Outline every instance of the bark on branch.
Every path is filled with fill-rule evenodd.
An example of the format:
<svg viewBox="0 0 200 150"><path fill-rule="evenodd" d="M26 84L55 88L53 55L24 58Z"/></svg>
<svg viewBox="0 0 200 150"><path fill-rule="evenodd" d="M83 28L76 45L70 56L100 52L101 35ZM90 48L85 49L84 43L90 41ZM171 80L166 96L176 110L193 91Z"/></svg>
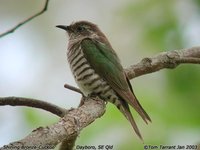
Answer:
<svg viewBox="0 0 200 150"><path fill-rule="evenodd" d="M1 148L0 150L6 149L8 147L18 147L22 149L23 146L47 146L54 147L59 143L64 141L65 145L61 146L61 149L67 149L63 146L69 145L66 147L70 150L73 148L76 138L80 131L91 123L96 119L100 117L104 114L105 110L105 103L101 100L97 98L90 98L92 97L86 99L82 105L75 109L70 110L64 117L60 119L60 121L52 125L45 127L41 127L35 130L22 140L8 144ZM178 65L187 63L190 64L200 64L200 47L193 47L193 48L163 52L153 57L149 58L144 58L138 63L129 67L129 68L125 70L129 78L132 79L139 76L158 71L165 68L173 69L177 67ZM69 90L70 89L74 91L80 92L77 88L69 86ZM44 147L44 149L48 149L46 148ZM42 149L42 147L39 148Z"/></svg>
<svg viewBox="0 0 200 150"><path fill-rule="evenodd" d="M13 106L25 106L37 108L45 110L50 112L60 117L63 117L67 112L67 110L65 109L50 103L43 101L30 98L16 97L0 97L0 106L4 106L8 105Z"/></svg>
<svg viewBox="0 0 200 150"><path fill-rule="evenodd" d="M193 47L191 48L179 50L173 50L165 52L160 53L153 57L145 58L143 59L138 63L134 65L131 65L129 68L125 69L126 72L130 80L136 77L141 76L146 74L155 72L165 68L169 69L173 69L177 67L178 65L187 63L188 64L200 64L200 47Z"/></svg>
<svg viewBox="0 0 200 150"><path fill-rule="evenodd" d="M52 149L56 147L56 145L65 140L73 142L75 142L71 139L74 139L80 132L83 128L87 126L91 123L96 119L103 115L105 111L105 103L101 100L97 98L88 98L90 99L85 99L84 105L83 105L77 109L73 109L69 111L68 112L64 117L60 119L60 121L52 125L45 127L40 127L32 131L28 136L21 140L16 142L13 142L8 145L4 145L0 150L9 149L16 149L21 150L26 148L27 147L34 149L39 149L43 150ZM71 147L67 148L72 149L73 145L72 143ZM69 145L70 147L70 143L68 143ZM93 109L88 109L91 108Z"/></svg>

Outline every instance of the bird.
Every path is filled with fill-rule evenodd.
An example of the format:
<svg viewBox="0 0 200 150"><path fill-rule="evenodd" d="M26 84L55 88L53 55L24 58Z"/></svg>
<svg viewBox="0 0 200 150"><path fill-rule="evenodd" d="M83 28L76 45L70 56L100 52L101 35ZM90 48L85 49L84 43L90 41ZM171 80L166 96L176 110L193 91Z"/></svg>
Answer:
<svg viewBox="0 0 200 150"><path fill-rule="evenodd" d="M96 24L88 21L83 20L81 21L72 22L70 25L57 25L57 27L66 31L68 36L67 60L68 60L71 70L77 84L81 91L86 97L91 96L97 96L106 102L109 102L115 105L117 108L125 117L131 124L135 132L139 138L143 141L143 138L141 134L131 113L130 106L141 116L145 123L151 122L151 118L149 116L143 108L137 99L133 91L132 87L128 78L122 66L119 58L105 35L99 28Z"/></svg>

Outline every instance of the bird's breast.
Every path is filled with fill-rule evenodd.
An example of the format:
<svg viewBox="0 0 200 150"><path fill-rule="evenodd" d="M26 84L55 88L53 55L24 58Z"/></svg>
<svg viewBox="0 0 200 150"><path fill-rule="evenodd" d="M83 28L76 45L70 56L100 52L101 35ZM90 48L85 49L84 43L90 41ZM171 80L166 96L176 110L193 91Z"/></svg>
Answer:
<svg viewBox="0 0 200 150"><path fill-rule="evenodd" d="M114 101L118 98L117 97L115 93L106 81L98 75L95 71L91 66L87 60L84 56L84 55L82 50L80 46L79 48L68 51L67 55L69 64L76 82L81 90L85 96L88 96L90 94L94 94L98 95L105 100Z"/></svg>
<svg viewBox="0 0 200 150"><path fill-rule="evenodd" d="M74 50L68 51L68 61L73 74L76 81L81 90L84 94L86 96L92 93L92 91L97 90L98 90L98 88L102 83L103 82L98 74L95 73L95 71L90 65L84 56L84 55L80 47L79 48Z"/></svg>

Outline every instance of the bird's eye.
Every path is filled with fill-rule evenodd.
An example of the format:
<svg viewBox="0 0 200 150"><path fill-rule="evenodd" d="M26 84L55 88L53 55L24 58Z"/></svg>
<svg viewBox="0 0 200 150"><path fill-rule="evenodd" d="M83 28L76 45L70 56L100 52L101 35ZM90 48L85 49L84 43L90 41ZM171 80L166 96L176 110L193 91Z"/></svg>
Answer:
<svg viewBox="0 0 200 150"><path fill-rule="evenodd" d="M78 32L84 31L86 29L82 26L78 26L77 29Z"/></svg>

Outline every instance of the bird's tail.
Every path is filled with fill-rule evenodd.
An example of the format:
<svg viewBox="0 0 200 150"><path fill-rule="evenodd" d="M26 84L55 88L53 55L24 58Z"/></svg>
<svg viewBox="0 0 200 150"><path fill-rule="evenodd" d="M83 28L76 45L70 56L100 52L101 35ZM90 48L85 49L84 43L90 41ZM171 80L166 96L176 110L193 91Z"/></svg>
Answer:
<svg viewBox="0 0 200 150"><path fill-rule="evenodd" d="M128 104L124 101L120 101L121 103L120 107L118 107L118 108L127 119L131 124L135 132L139 138L143 141L142 135L141 134L136 124L129 108Z"/></svg>
<svg viewBox="0 0 200 150"><path fill-rule="evenodd" d="M145 122L147 124L149 123L146 121L149 121L151 122L151 118L149 116L143 108L139 102L134 94L132 87L128 78L126 78L128 84L130 89L130 91L127 91L125 95L126 95L127 102L135 109Z"/></svg>
<svg viewBox="0 0 200 150"><path fill-rule="evenodd" d="M132 93L129 95L131 99L131 103L130 104L138 113L146 123L147 125L149 120L151 123L151 118L149 116L143 108L133 93Z"/></svg>

